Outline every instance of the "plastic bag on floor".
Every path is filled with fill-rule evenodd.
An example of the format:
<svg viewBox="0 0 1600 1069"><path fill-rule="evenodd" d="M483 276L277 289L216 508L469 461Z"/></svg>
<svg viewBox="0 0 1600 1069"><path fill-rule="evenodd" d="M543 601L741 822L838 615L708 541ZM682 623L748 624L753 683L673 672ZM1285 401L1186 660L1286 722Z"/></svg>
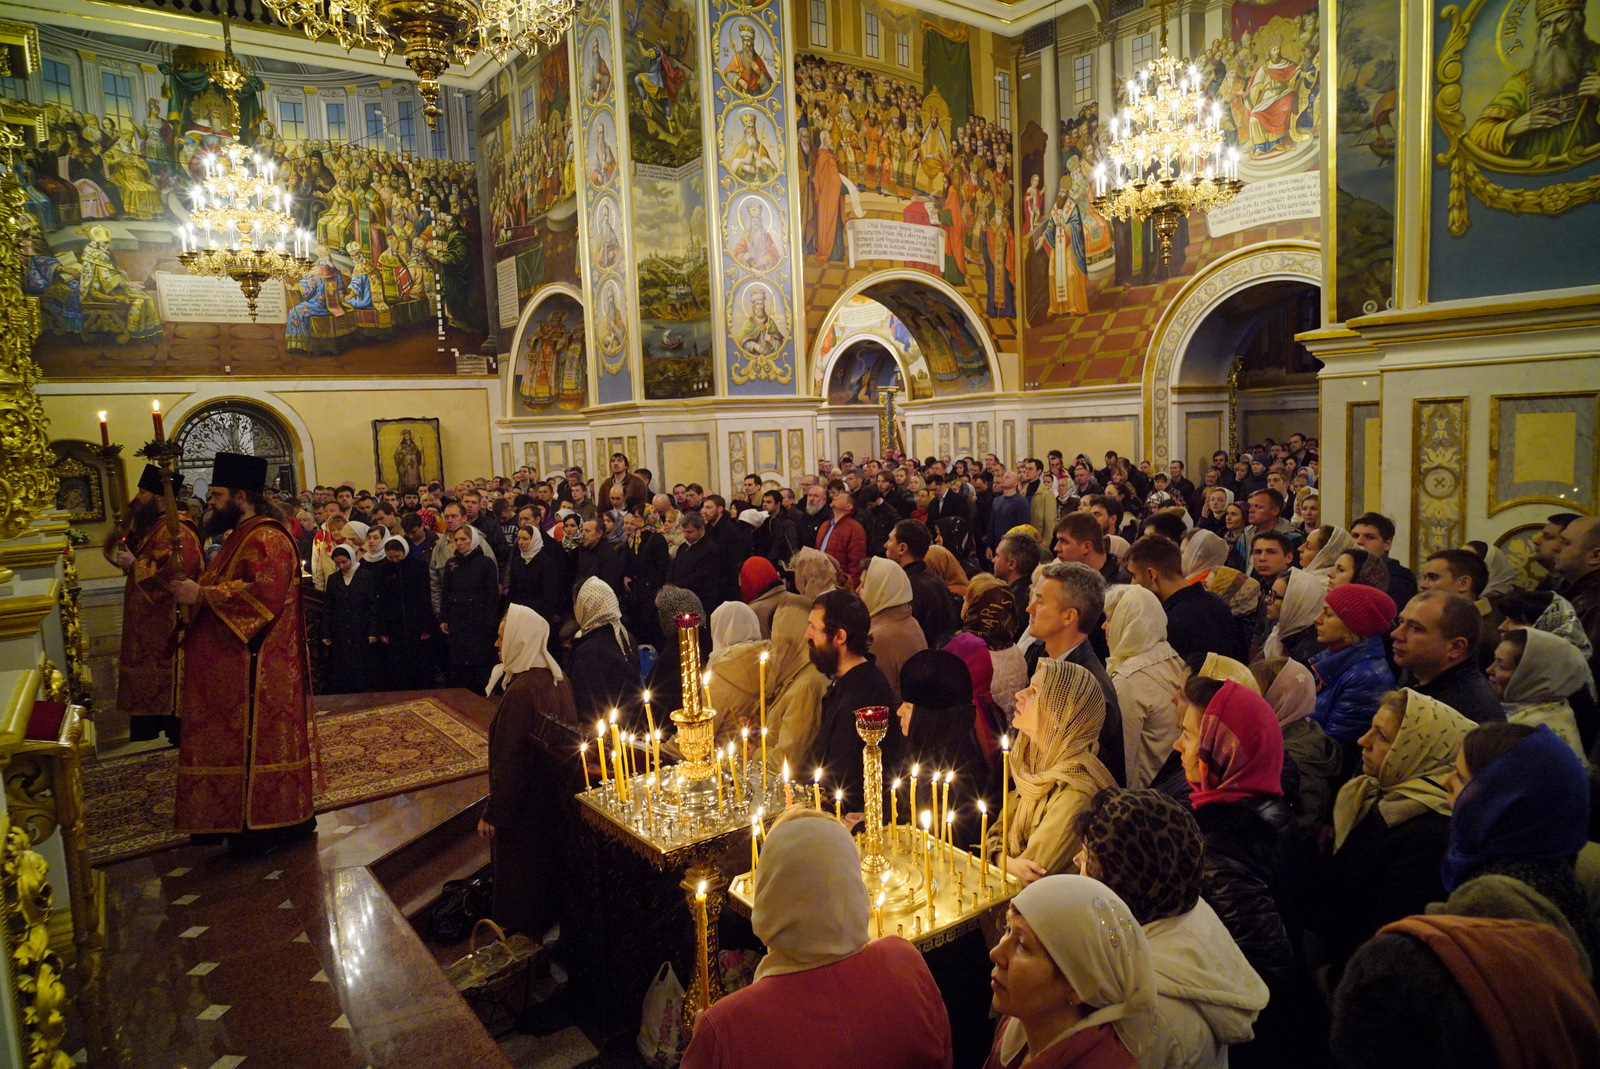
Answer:
<svg viewBox="0 0 1600 1069"><path fill-rule="evenodd" d="M642 1004L641 1023L637 1039L637 1049L647 1064L657 1069L669 1069L678 1065L681 1058L680 1040L681 1022L685 992L669 963L663 963L649 987Z"/></svg>

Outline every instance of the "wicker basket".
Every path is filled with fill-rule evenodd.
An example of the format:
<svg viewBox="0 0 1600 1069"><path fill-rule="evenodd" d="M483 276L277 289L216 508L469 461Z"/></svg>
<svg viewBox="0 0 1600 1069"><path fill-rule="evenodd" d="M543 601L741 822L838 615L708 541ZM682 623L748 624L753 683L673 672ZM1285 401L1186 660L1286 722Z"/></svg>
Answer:
<svg viewBox="0 0 1600 1069"><path fill-rule="evenodd" d="M475 1011L492 1035L510 1028L528 1005L533 971L531 967L544 948L521 933L508 937L492 919L484 918L475 923L471 936L471 950L445 970L450 982ZM493 941L480 944L480 932L492 933Z"/></svg>

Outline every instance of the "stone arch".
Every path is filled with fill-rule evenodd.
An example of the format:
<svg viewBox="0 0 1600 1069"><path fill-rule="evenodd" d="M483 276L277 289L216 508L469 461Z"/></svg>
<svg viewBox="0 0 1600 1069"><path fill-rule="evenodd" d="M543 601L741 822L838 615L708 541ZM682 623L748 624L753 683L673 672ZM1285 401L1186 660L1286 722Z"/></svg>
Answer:
<svg viewBox="0 0 1600 1069"><path fill-rule="evenodd" d="M825 395L828 368L819 368L822 340L850 300L860 294L887 306L902 322L925 353L929 349L918 332L895 305L894 283L909 283L924 286L936 293L961 316L964 325L981 350L995 392L1002 389L999 355L983 319L957 290L937 276L919 269L897 268L875 272L852 284L839 294L811 338L806 364L808 391L812 396ZM924 334L930 327L919 325ZM834 358L842 347L835 346Z"/></svg>
<svg viewBox="0 0 1600 1069"><path fill-rule="evenodd" d="M529 328L536 312L550 299L559 297L570 299L580 310L584 307L582 291L575 286L565 283L549 283L536 290L520 314L510 347L507 351L506 365L501 376L502 394L502 409L508 418L523 419L536 417L516 414L516 399L514 395L514 383L517 364L525 334ZM597 373L591 348L586 343L584 357L585 386L583 408L590 407Z"/></svg>
<svg viewBox="0 0 1600 1069"><path fill-rule="evenodd" d="M226 395L206 397L192 395L173 407L171 438L184 447L183 471L186 481L193 482L198 490L208 482L215 453L220 450L239 451L269 459L268 483L278 475L280 466L289 466L294 474L296 492L305 489L316 473L307 471L307 455L297 419L291 413L279 409L262 398Z"/></svg>
<svg viewBox="0 0 1600 1069"><path fill-rule="evenodd" d="M1203 267L1176 295L1157 321L1144 362L1141 394L1145 420L1144 456L1163 469L1170 458L1175 403L1174 388L1180 380L1184 359L1196 330L1208 315L1236 293L1272 280L1288 280L1323 286L1321 245L1304 239L1257 243L1234 251Z"/></svg>
<svg viewBox="0 0 1600 1069"><path fill-rule="evenodd" d="M840 359L852 348L861 343L870 343L880 345L892 355L898 365L903 382L909 382L911 373L907 354L899 343L870 331L858 331L847 336L835 344L824 365L820 369L821 394L825 400L827 393L827 385Z"/></svg>

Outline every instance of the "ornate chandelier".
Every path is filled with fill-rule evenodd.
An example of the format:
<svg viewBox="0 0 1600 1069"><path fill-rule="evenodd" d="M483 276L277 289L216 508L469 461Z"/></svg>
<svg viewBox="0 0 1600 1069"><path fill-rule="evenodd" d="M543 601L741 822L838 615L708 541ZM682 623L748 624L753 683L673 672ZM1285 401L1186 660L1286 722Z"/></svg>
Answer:
<svg viewBox="0 0 1600 1069"><path fill-rule="evenodd" d="M182 250L177 259L194 275L231 278L239 284L247 300L252 322L257 317L257 300L265 282L276 277L289 283L301 277L312 265L309 234L294 227L291 197L275 183L275 165L250 154L244 146L235 143L224 151L205 158L206 179L190 189L191 222L178 229Z"/></svg>
<svg viewBox="0 0 1600 1069"><path fill-rule="evenodd" d="M439 76L453 63L467 63L479 49L486 49L502 64L514 49L533 57L541 48L556 44L570 24L578 0L264 0L277 18L287 25L299 25L311 40L330 35L347 51L356 46L374 48L385 58L398 47L402 50L407 64L418 76L428 124L433 128L439 115Z"/></svg>
<svg viewBox="0 0 1600 1069"><path fill-rule="evenodd" d="M1174 58L1167 49L1165 7L1161 9L1162 33L1158 57L1126 85L1127 101L1119 116L1110 121L1109 167L1104 162L1095 169L1096 207L1109 217L1152 221L1160 238L1163 258L1170 259L1172 237L1180 220L1192 212L1213 210L1229 203L1244 186L1237 176L1238 151L1226 148L1220 128L1221 104L1208 101L1197 69Z"/></svg>

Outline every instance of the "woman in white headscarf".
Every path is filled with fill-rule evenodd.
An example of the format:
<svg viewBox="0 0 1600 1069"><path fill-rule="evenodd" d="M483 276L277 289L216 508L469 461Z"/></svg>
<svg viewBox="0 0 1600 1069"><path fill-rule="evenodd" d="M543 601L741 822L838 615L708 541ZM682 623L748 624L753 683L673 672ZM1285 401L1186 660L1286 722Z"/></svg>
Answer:
<svg viewBox="0 0 1600 1069"><path fill-rule="evenodd" d="M574 615L579 629L574 639L569 665L575 705L581 722L588 723L607 716L614 708L626 717L629 724L642 727L642 712L637 714L640 685L640 663L633 641L621 621L620 605L612 588L599 578L590 576L579 589L575 600Z"/></svg>
<svg viewBox="0 0 1600 1069"><path fill-rule="evenodd" d="M368 524L358 521L346 521L340 533L340 542L356 549L359 555L364 555L366 551L366 541L369 528Z"/></svg>
<svg viewBox="0 0 1600 1069"><path fill-rule="evenodd" d="M719 745L738 739L742 727L750 727L755 742L759 742L760 655L769 649L769 643L762 639L759 620L751 607L740 601L728 601L719 606L711 615L712 653L705 667L711 678L709 687L712 706L716 713L714 731Z"/></svg>
<svg viewBox="0 0 1600 1069"><path fill-rule="evenodd" d="M1488 573L1486 584L1481 596L1493 603L1506 594L1517 588L1522 573L1508 555L1498 548L1478 539L1465 544L1464 548L1471 550L1484 559Z"/></svg>
<svg viewBox="0 0 1600 1069"><path fill-rule="evenodd" d="M1011 903L1006 934L992 952L994 1007L999 1014L994 1044L984 1069L1135 1069L1154 1042L1153 1021L1157 997L1156 975L1146 934L1125 903L1104 883L1077 874L1046 877L1021 890Z"/></svg>
<svg viewBox="0 0 1600 1069"><path fill-rule="evenodd" d="M838 574L834 560L825 553L810 547L803 547L797 551L791 560L790 565L795 577L797 593L811 600L838 586Z"/></svg>
<svg viewBox="0 0 1600 1069"><path fill-rule="evenodd" d="M1202 584L1204 588L1222 598L1237 621L1252 619L1259 605L1261 594L1259 583L1240 570L1226 564L1231 548L1226 540L1213 532L1198 527L1185 531L1182 543L1181 567L1188 582Z"/></svg>
<svg viewBox="0 0 1600 1069"><path fill-rule="evenodd" d="M329 693L358 693L381 689L378 671L380 661L376 569L364 565L360 548L340 544L333 549L331 558L337 570L327 581L321 618L321 642L328 655Z"/></svg>
<svg viewBox="0 0 1600 1069"><path fill-rule="evenodd" d="M512 603L501 623L497 642L501 660L492 671L485 693L492 696L498 685L505 687L489 731L489 796L477 831L490 840L494 879L492 916L507 932L522 931L534 937L541 936L546 885L559 867L551 864L541 825L556 812L555 785L539 775L539 750L534 740L542 717L577 726L571 687L549 651L549 624L531 608Z"/></svg>
<svg viewBox="0 0 1600 1069"><path fill-rule="evenodd" d="M1264 644L1262 655L1267 658L1291 657L1304 663L1323 649L1316 636L1315 620L1325 604L1328 589L1326 579L1300 569L1291 569L1274 579L1271 600L1268 605L1268 617L1274 625Z"/></svg>
<svg viewBox="0 0 1600 1069"><path fill-rule="evenodd" d="M860 855L844 826L816 809L791 808L771 827L756 870L751 928L768 949L750 985L721 999L699 1015L681 1069L807 1069L818 1066L887 1069L949 1069L952 1063L950 1026L942 996L921 954L907 940L893 935L872 939L868 893L860 872Z"/></svg>
<svg viewBox="0 0 1600 1069"><path fill-rule="evenodd" d="M1568 640L1535 628L1521 628L1504 632L1487 673L1490 685L1500 697L1507 721L1532 726L1547 725L1585 761L1585 756L1571 700L1580 695L1595 700L1595 682L1585 657Z"/></svg>
<svg viewBox="0 0 1600 1069"><path fill-rule="evenodd" d="M373 524L369 526L364 541L364 552L362 557L363 563L376 564L385 561L384 543L389 537L389 530L381 524Z"/></svg>
<svg viewBox="0 0 1600 1069"><path fill-rule="evenodd" d="M909 579L901 566L883 557L871 557L863 568L859 593L871 617L871 653L888 680L897 705L900 701L899 676L901 666L915 653L929 647L921 627L911 613L912 591Z"/></svg>
<svg viewBox="0 0 1600 1069"><path fill-rule="evenodd" d="M1105 716L1105 697L1094 676L1086 669L1068 662L1043 658L1036 669L1030 686L1019 693L1013 726L1018 732L1009 764L1014 781L1009 800L1009 827L1004 830L1008 870L1026 885L1046 875L1075 870L1073 860L1081 844L1072 830L1073 819L1098 789L1116 784L1094 751ZM987 857L996 861L1001 852L1002 828L995 822L984 845Z"/></svg>
<svg viewBox="0 0 1600 1069"><path fill-rule="evenodd" d="M1309 573L1322 578L1328 577L1340 555L1356 545L1353 536L1342 527L1326 525L1311 529L1298 551L1298 560L1301 568Z"/></svg>
<svg viewBox="0 0 1600 1069"><path fill-rule="evenodd" d="M1110 651L1105 666L1110 674L1120 709L1129 789L1147 788L1170 755L1182 727L1172 697L1181 689L1186 673L1183 661L1166 639L1166 616L1156 595L1140 586L1116 585L1107 590L1104 622Z"/></svg>

